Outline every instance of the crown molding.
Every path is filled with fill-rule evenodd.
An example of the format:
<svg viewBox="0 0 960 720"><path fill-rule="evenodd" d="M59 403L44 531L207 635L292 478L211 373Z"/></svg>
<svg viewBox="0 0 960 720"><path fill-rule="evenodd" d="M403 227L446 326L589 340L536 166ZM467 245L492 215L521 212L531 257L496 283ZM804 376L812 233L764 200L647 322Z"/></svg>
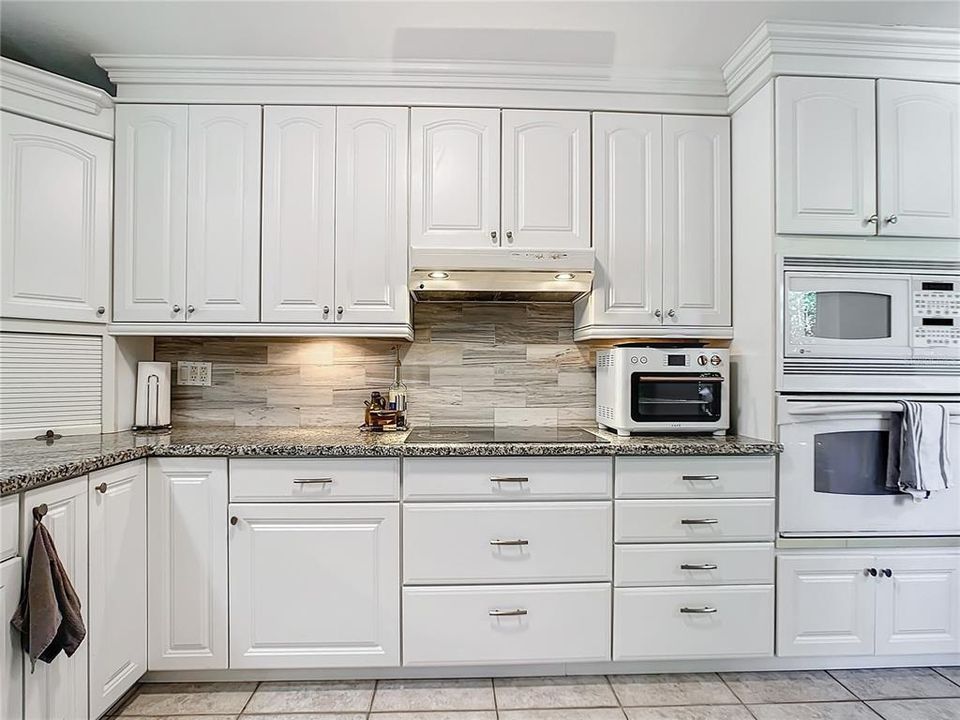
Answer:
<svg viewBox="0 0 960 720"><path fill-rule="evenodd" d="M960 30L955 29L906 26L890 26L838 23L821 23L770 21L761 24L721 67L730 101L730 112L734 111L774 76L795 74L855 77L878 77L948 82L960 82Z"/></svg>

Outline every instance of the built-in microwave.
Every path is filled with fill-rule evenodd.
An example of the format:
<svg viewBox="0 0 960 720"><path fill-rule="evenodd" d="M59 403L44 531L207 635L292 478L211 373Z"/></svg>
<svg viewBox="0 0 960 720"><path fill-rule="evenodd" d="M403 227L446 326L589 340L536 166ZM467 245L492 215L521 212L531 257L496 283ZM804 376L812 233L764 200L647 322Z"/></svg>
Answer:
<svg viewBox="0 0 960 720"><path fill-rule="evenodd" d="M960 392L960 262L932 260L896 260L832 257L782 257L780 261L778 389L783 392Z"/></svg>

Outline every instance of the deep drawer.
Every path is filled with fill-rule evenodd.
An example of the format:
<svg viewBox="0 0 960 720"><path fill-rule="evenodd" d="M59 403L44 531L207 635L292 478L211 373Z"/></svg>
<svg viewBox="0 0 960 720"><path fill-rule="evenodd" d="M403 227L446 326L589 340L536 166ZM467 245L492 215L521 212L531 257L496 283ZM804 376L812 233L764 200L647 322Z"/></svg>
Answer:
<svg viewBox="0 0 960 720"><path fill-rule="evenodd" d="M439 503L405 504L403 513L404 582L408 584L453 584L527 582L602 581L611 579L612 501L591 502L471 503Z"/></svg>
<svg viewBox="0 0 960 720"><path fill-rule="evenodd" d="M775 524L774 499L719 499L710 500L616 500L615 505L616 542L673 542L764 541L773 539Z"/></svg>
<svg viewBox="0 0 960 720"><path fill-rule="evenodd" d="M731 457L709 456L703 457L642 458L617 458L615 466L616 474L616 498L698 498L721 497L775 497L775 459L769 456L749 457Z"/></svg>
<svg viewBox="0 0 960 720"><path fill-rule="evenodd" d="M610 586L606 583L593 584L403 588L403 611L404 665L413 666L592 661L610 660Z"/></svg>
<svg viewBox="0 0 960 720"><path fill-rule="evenodd" d="M318 459L241 458L229 460L230 502L250 502L383 501L398 500L400 481L398 458Z"/></svg>
<svg viewBox="0 0 960 720"><path fill-rule="evenodd" d="M614 575L616 587L717 585L772 584L774 580L774 547L772 543L683 543L658 545L619 545L615 548Z"/></svg>
<svg viewBox="0 0 960 720"><path fill-rule="evenodd" d="M774 590L772 585L760 586L677 588L640 588L618 589L614 590L614 660L637 660L641 659L768 656L773 654Z"/></svg>
<svg viewBox="0 0 960 720"><path fill-rule="evenodd" d="M464 457L460 458L404 458L403 496L405 500L417 501L468 500L544 500L609 499L612 495L612 481L613 465L611 458L595 457L507 457L485 458Z"/></svg>

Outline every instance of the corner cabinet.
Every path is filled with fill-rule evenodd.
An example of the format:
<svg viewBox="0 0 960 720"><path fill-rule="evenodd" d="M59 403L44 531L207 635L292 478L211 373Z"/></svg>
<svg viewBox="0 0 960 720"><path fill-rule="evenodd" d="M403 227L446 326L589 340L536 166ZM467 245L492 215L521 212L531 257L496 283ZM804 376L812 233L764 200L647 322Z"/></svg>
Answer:
<svg viewBox="0 0 960 720"><path fill-rule="evenodd" d="M109 321L112 143L108 140L3 111L0 162L4 190L2 204L2 276L0 280L0 317L91 322Z"/></svg>

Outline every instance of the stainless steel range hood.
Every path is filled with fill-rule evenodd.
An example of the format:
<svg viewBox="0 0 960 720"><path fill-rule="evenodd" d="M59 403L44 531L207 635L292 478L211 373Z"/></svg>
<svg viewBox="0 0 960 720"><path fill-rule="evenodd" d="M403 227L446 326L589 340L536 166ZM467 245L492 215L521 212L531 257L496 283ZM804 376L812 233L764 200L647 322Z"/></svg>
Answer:
<svg viewBox="0 0 960 720"><path fill-rule="evenodd" d="M517 251L501 248L493 249L411 250L411 271L409 289L415 301L456 302L543 302L570 303L589 292L592 284L594 254L592 250L539 250Z"/></svg>

